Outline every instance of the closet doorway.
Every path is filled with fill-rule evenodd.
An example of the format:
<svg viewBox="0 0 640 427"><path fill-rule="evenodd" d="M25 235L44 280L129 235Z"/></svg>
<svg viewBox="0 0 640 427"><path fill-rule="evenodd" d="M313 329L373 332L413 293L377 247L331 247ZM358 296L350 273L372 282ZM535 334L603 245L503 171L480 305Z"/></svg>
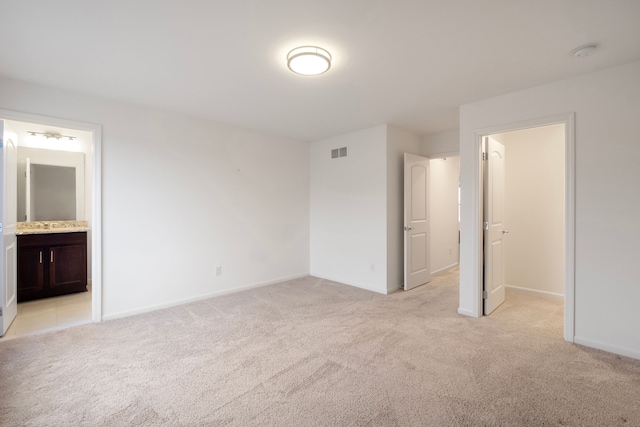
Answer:
<svg viewBox="0 0 640 427"><path fill-rule="evenodd" d="M480 198L483 245L483 271L480 292L483 314L488 315L504 301L506 290L522 292L555 299L564 299L564 337L573 336L574 291L573 280L574 248L574 160L572 115L556 120L540 120L479 133L482 190Z"/></svg>

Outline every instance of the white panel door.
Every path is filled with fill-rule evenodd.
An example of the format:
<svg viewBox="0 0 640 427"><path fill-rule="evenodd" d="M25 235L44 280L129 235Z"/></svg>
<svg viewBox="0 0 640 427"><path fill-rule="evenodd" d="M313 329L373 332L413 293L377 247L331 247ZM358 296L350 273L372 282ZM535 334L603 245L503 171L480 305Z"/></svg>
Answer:
<svg viewBox="0 0 640 427"><path fill-rule="evenodd" d="M408 290L426 283L430 281L430 252L429 247L430 243L429 226L429 200L428 196L429 178L429 159L405 152L404 157L404 262L404 289Z"/></svg>
<svg viewBox="0 0 640 427"><path fill-rule="evenodd" d="M507 232L504 227L505 150L503 145L489 136L486 140L486 149L484 181L485 196L484 201L484 309L484 315L489 314L505 301L504 278L505 274L503 238Z"/></svg>
<svg viewBox="0 0 640 427"><path fill-rule="evenodd" d="M0 198L1 202L0 213L0 234L2 241L2 253L0 257L0 321L1 325L0 332L4 335L17 314L17 282L16 271L17 259L16 236L17 196L17 155L15 139L4 132L4 122L0 120L0 134L2 138L0 142L0 165L3 169L0 173Z"/></svg>

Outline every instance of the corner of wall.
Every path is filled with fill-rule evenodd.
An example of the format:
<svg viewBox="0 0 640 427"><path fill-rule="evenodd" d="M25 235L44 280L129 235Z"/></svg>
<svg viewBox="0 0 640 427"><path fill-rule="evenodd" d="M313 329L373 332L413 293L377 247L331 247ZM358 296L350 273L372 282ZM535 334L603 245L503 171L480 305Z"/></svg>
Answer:
<svg viewBox="0 0 640 427"><path fill-rule="evenodd" d="M459 154L460 150L460 131L457 129L449 131L436 134L426 135L421 140L421 155L431 158L447 155L449 156Z"/></svg>
<svg viewBox="0 0 640 427"><path fill-rule="evenodd" d="M370 128L311 143L310 248L310 270L313 275L382 293L387 290L386 233L387 215L386 206L387 182L386 175L388 151L387 142L387 125ZM348 154L345 158L330 159L330 150L347 146Z"/></svg>

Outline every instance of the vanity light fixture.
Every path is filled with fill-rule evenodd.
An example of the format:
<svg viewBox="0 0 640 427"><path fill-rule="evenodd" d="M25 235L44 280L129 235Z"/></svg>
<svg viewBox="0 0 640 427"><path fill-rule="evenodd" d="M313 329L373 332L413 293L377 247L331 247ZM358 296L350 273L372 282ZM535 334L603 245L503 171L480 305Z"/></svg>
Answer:
<svg viewBox="0 0 640 427"><path fill-rule="evenodd" d="M39 135L47 139L55 139L59 141L61 139L68 139L69 141L73 141L77 137L58 134L50 133L44 133L32 131L28 131L28 133L32 136L37 136Z"/></svg>
<svg viewBox="0 0 640 427"><path fill-rule="evenodd" d="M308 76L318 75L326 72L331 66L332 57L328 51L322 48L315 46L301 46L290 51L287 55L287 65L290 70L297 74Z"/></svg>

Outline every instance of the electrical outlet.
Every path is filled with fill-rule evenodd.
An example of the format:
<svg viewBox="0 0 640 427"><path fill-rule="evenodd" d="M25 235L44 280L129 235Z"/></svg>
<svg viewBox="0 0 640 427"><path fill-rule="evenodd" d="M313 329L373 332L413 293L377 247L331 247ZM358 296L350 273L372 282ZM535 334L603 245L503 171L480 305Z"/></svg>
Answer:
<svg viewBox="0 0 640 427"><path fill-rule="evenodd" d="M371 262L370 267L371 272L375 272L375 263L372 263Z"/></svg>
<svg viewBox="0 0 640 427"><path fill-rule="evenodd" d="M449 255L452 255L452 249L453 248L449 247Z"/></svg>
<svg viewBox="0 0 640 427"><path fill-rule="evenodd" d="M222 267L220 266L216 266L215 269L215 276L220 276L222 273Z"/></svg>

